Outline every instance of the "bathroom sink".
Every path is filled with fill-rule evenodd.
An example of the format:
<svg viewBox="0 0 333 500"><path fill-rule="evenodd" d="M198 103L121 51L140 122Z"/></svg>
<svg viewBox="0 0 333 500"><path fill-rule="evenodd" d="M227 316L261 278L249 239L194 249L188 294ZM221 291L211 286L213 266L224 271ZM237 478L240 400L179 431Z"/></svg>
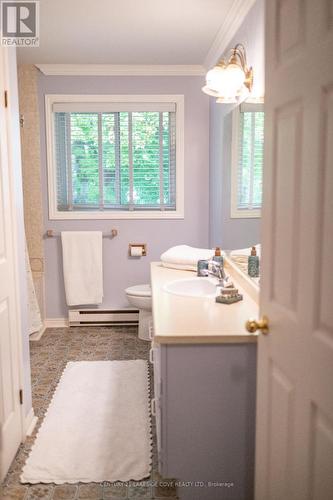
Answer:
<svg viewBox="0 0 333 500"><path fill-rule="evenodd" d="M165 284L163 290L171 294L192 297L201 297L205 298L210 297L216 297L216 280L209 278L191 278L187 279L176 280Z"/></svg>

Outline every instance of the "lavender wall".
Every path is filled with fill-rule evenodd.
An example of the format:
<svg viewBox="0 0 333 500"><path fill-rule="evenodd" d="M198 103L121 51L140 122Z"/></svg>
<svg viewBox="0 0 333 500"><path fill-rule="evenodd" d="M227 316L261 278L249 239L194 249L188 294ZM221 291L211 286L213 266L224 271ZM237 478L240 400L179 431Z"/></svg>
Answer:
<svg viewBox="0 0 333 500"><path fill-rule="evenodd" d="M260 241L260 219L231 219L230 214L231 192L231 166L232 112L235 106L229 105L216 104L215 99L211 98L210 103L210 246L219 245L226 249L244 248ZM252 94L258 97L264 96L264 0L258 0L253 7L230 43L228 49L233 47L238 43L243 43L246 49L248 64L254 67L254 86Z"/></svg>
<svg viewBox="0 0 333 500"><path fill-rule="evenodd" d="M208 243L209 209L208 204L209 190L209 99L200 91L204 78L196 77L64 77L40 75L38 85L41 125L41 156L44 230L51 229L56 231L69 230L99 230L108 231L112 228L117 228L120 234L114 239L104 239L104 301L102 307L110 307L114 308L128 306L124 290L128 286L149 281L149 265L151 261L159 260L160 254L171 246L179 244L207 247ZM45 120L44 95L50 93L69 94L184 94L185 102L185 220L131 220L49 221L48 216L46 147L45 140ZM62 270L61 244L59 238L45 239L45 268L46 318L67 317ZM127 252L129 242L145 242L148 246L148 256L137 260L128 259Z"/></svg>

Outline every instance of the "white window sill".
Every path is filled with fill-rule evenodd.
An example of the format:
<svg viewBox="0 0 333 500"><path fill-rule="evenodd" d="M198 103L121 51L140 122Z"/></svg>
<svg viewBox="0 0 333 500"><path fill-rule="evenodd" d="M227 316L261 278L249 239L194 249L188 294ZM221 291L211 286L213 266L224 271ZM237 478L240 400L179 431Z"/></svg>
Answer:
<svg viewBox="0 0 333 500"><path fill-rule="evenodd" d="M261 218L261 210L257 209L250 210L244 210L232 209L231 212L230 216L233 220L234 218L238 219L257 218Z"/></svg>
<svg viewBox="0 0 333 500"><path fill-rule="evenodd" d="M117 219L121 220L125 219L129 220L134 219L138 220L139 219L184 219L184 213L180 211L135 211L131 212L125 211L118 211L106 212L100 211L78 212L73 211L69 212L63 212L58 211L49 214L49 219L52 220L117 220Z"/></svg>

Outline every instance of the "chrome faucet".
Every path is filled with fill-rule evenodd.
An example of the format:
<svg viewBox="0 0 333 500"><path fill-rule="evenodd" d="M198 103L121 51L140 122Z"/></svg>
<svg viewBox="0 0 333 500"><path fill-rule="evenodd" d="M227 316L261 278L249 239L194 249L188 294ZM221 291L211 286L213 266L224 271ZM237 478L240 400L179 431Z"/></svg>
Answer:
<svg viewBox="0 0 333 500"><path fill-rule="evenodd" d="M213 259L208 260L199 260L198 263L197 273L198 277L204 277L213 276L218 279L217 287L218 285L224 288L228 288L233 286L233 284L229 277L226 274L224 270L223 262L218 262Z"/></svg>
<svg viewBox="0 0 333 500"><path fill-rule="evenodd" d="M209 260L208 263L208 275L214 276L214 277L218 278L219 282L218 282L217 286L221 286L225 288L230 287L234 286L230 279L225 273L223 263L220 263L213 260Z"/></svg>
<svg viewBox="0 0 333 500"><path fill-rule="evenodd" d="M223 266L219 263L214 261L215 260L209 260L208 263L208 275L211 275L216 277L220 280L225 279L225 274Z"/></svg>

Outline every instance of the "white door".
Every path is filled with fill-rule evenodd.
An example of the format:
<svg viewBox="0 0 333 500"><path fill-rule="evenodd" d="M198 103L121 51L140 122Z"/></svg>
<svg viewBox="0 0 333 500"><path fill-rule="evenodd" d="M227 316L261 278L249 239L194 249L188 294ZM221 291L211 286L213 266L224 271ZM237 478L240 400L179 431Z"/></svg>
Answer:
<svg viewBox="0 0 333 500"><path fill-rule="evenodd" d="M18 346L19 331L18 312L18 304L14 255L14 240L12 219L13 215L13 208L11 198L10 178L7 143L6 115L8 111L5 107L4 92L4 79L6 68L5 49L0 48L0 481L4 478L9 466L15 455L22 437L20 400L19 395L20 386L19 381L19 372L20 368Z"/></svg>
<svg viewBox="0 0 333 500"><path fill-rule="evenodd" d="M328 0L266 0L266 85L265 108L266 112L263 239L261 314L269 316L270 333L259 337L258 358L256 464L256 500L327 500L333 497L333 2Z"/></svg>

